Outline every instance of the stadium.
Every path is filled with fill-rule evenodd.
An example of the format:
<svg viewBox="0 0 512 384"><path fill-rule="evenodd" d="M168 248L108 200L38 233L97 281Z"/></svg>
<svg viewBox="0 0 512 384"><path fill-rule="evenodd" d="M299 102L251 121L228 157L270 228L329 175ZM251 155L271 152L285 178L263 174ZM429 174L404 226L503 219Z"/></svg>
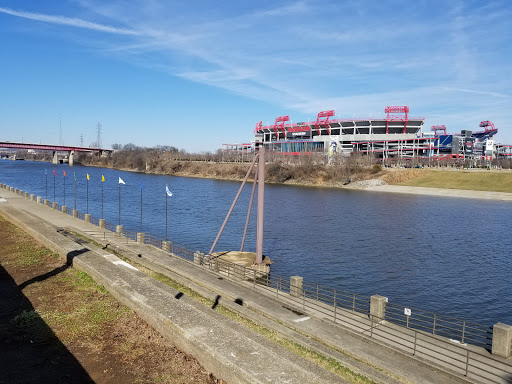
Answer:
<svg viewBox="0 0 512 384"><path fill-rule="evenodd" d="M423 132L425 117L409 116L409 106L385 106L385 116L374 118L362 118L336 119L334 110L319 112L315 121L292 123L289 116L278 116L272 125L263 126L261 120L254 129L254 139L249 144L223 144L225 151L251 152L262 146L271 151L285 155L302 155L323 152L347 156L357 153L383 160L414 159L438 160L443 159L478 159L491 160L497 157L509 157L512 147L494 143L494 137L498 130L491 121L480 122L479 131L463 130L458 134L448 134L444 125L434 126L427 132Z"/></svg>

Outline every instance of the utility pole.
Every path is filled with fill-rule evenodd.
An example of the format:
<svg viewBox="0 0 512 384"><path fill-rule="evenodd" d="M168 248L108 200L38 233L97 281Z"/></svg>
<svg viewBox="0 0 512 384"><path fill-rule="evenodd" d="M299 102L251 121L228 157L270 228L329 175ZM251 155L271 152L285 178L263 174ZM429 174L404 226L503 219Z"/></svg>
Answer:
<svg viewBox="0 0 512 384"><path fill-rule="evenodd" d="M97 148L100 149L101 149L102 145L101 140L101 133L102 127L100 123L98 121L97 128Z"/></svg>
<svg viewBox="0 0 512 384"><path fill-rule="evenodd" d="M63 145L62 126L62 120L60 116L59 118L59 145Z"/></svg>

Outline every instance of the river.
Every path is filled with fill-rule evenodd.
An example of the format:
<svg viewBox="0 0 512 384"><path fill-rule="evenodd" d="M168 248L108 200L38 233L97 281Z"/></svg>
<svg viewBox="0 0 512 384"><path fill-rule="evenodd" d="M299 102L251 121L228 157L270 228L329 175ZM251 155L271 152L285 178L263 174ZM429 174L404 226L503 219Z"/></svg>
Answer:
<svg viewBox="0 0 512 384"><path fill-rule="evenodd" d="M264 253L273 260L272 273L283 276L302 275L305 281L367 296L378 294L388 297L390 302L490 325L500 322L512 324L511 274L512 270L511 253L512 242L509 231L512 204L508 202L382 193L337 189L311 188L267 184L265 188L265 212ZM94 217L101 218L102 174L105 178L103 185L103 210L106 221L116 224L120 221L126 229L165 235L165 207L167 198L168 238L207 253L210 248L240 185L236 182L155 175L81 166L55 165L37 162L0 160L0 182L49 199L59 203L74 208L74 173L76 173L77 209L85 213L87 209L87 172L90 176L88 187L88 211ZM240 246L251 188L248 184L215 250L238 250ZM245 250L255 251L256 212L254 208ZM166 198L165 184L174 194ZM121 195L121 214L119 218L119 191ZM127 185L118 185L120 176ZM140 219L142 189L142 224Z"/></svg>

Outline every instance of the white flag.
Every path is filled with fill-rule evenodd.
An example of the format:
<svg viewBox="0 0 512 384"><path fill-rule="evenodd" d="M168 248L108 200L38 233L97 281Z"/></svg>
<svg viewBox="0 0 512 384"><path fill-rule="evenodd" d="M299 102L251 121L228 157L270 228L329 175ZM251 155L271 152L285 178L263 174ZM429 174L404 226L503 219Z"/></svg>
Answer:
<svg viewBox="0 0 512 384"><path fill-rule="evenodd" d="M166 185L166 189L167 195L171 197L172 196L172 192L169 191L167 184Z"/></svg>
<svg viewBox="0 0 512 384"><path fill-rule="evenodd" d="M119 179L119 184L126 184L121 178L120 176Z"/></svg>

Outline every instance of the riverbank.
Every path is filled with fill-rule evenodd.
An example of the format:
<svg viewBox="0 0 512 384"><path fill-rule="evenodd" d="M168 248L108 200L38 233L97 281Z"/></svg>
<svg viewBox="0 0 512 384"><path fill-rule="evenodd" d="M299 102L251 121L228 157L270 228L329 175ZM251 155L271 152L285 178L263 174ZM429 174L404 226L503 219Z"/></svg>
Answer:
<svg viewBox="0 0 512 384"><path fill-rule="evenodd" d="M402 193L449 197L459 197L508 201L512 200L512 170L463 169L431 168L427 169L407 168L383 168L378 165L366 166L355 164L340 164L329 166L307 162L298 164L277 161L266 165L265 179L267 183L297 186L329 188L342 188L356 190L370 190L375 192ZM87 165L121 170L126 171L175 176L235 181L242 181L249 167L250 163L230 163L168 160L161 163L150 163L145 170L115 166L115 162L111 163L101 160Z"/></svg>

